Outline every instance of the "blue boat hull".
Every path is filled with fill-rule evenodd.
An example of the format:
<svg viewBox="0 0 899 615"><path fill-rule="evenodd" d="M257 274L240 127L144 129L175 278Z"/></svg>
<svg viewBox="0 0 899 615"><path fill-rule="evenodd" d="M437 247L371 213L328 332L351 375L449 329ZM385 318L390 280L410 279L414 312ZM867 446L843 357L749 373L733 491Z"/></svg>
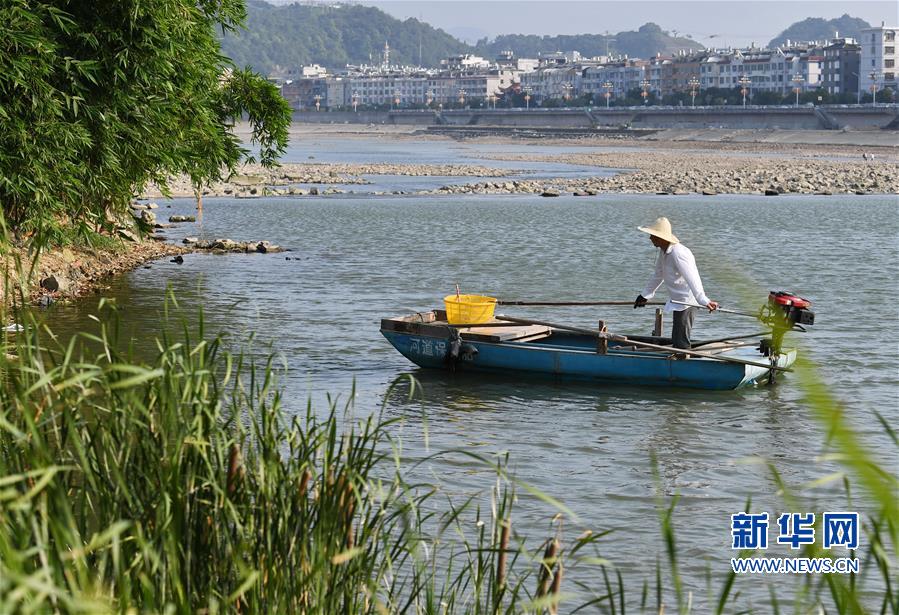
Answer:
<svg viewBox="0 0 899 615"><path fill-rule="evenodd" d="M595 339L571 334L554 334L541 341L511 341L491 342L464 340L462 351L456 359L450 360L451 337L404 331L386 330L382 325L381 332L396 349L412 362L424 368L449 369L462 372L487 372L503 374L520 374L525 377L539 376L620 384L678 387L715 390L730 390L768 379L769 369L705 358L678 360L665 353L617 349L611 345L606 354L597 353ZM769 362L752 347L746 346L728 352L725 356L762 363ZM795 361L796 351L792 350L779 355L777 365L786 368Z"/></svg>

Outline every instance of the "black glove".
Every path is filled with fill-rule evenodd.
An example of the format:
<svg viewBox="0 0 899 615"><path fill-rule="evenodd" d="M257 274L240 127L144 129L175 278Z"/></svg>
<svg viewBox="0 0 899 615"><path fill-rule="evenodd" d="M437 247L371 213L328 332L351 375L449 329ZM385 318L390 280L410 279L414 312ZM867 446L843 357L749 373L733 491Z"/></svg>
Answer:
<svg viewBox="0 0 899 615"><path fill-rule="evenodd" d="M635 309L639 307L644 307L647 303L648 300L640 294L636 299L634 303L634 309Z"/></svg>

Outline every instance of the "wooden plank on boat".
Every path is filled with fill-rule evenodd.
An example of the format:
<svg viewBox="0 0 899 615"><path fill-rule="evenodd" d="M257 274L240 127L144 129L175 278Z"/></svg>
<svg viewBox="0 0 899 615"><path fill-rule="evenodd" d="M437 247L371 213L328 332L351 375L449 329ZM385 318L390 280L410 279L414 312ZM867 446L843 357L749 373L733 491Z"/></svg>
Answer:
<svg viewBox="0 0 899 615"><path fill-rule="evenodd" d="M536 325L526 325L517 327L500 326L496 327L483 326L476 328L464 328L460 329L460 334L463 339L475 341L493 342L512 341L526 339L531 340L537 338L537 336L545 337L551 333L552 329L548 326Z"/></svg>
<svg viewBox="0 0 899 615"><path fill-rule="evenodd" d="M437 319L436 311L428 311L426 312L417 312L412 314L381 320L386 320L406 322L417 323L434 323Z"/></svg>

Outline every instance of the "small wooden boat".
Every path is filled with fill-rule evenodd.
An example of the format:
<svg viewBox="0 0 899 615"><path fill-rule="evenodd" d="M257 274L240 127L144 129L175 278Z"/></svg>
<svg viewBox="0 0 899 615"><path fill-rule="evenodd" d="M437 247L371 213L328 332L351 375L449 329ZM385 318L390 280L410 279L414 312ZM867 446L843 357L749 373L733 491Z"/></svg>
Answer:
<svg viewBox="0 0 899 615"><path fill-rule="evenodd" d="M717 390L729 390L769 380L773 371L788 371L796 358L796 349L786 349L771 356L763 356L758 343L739 339L717 341L696 346L687 361L677 356L680 351L670 347L670 339L657 337L622 337L571 327L504 317L472 327L449 325L443 309L381 320L380 330L389 342L408 359L421 367L466 372L488 372L623 384L680 387Z"/></svg>

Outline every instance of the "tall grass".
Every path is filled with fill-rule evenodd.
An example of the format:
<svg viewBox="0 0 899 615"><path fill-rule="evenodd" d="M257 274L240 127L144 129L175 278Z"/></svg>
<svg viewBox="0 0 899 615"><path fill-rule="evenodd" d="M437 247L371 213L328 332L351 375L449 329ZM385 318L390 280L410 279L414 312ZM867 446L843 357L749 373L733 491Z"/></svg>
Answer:
<svg viewBox="0 0 899 615"><path fill-rule="evenodd" d="M101 302L96 332L62 342L34 323L3 347L0 373L0 612L104 612L377 613L700 612L681 579L674 516L676 501L658 496L659 523L666 551L653 579L639 579L615 566L615 535L578 526L570 510L507 473L507 459L478 458L497 478L481 495L462 499L445 495L439 485L409 482L392 421L377 415L356 419L348 408L307 409L303 416L285 416L272 360L259 364L225 350L220 340L186 328L177 336L161 334L153 360L138 361L119 343L114 305ZM879 509L864 524L863 576L844 578L829 574L797 581L796 597L784 605L780 588L774 585L771 602L756 612L899 612L896 582L896 474L878 465L846 422L842 409L805 365L797 375L827 433L834 458L844 465L848 510L853 508L848 485L857 485ZM555 527L543 541L515 532L516 490L542 499ZM734 576L710 571L705 603L719 613L751 611ZM870 575L886 590L872 598ZM827 556L813 548L802 555ZM799 498L784 488L784 499Z"/></svg>
<svg viewBox="0 0 899 615"><path fill-rule="evenodd" d="M193 612L501 612L522 610L536 598L549 605L557 556L538 557L514 541L509 523L514 489L502 478L493 489L491 510L481 511L474 500L432 507L435 487L405 484L388 432L392 423L376 416L355 420L334 405L322 417L308 406L304 417L285 417L272 362L258 366L222 350L221 341L185 331L178 340L162 335L155 360L144 364L121 352L114 318L102 317L96 334L83 334L63 344L32 323L4 353L0 391L0 611L102 612L123 610ZM534 573L542 575L532 594L523 584ZM513 570L523 554L530 564L522 575ZM101 312L113 313L111 304L101 304Z"/></svg>

